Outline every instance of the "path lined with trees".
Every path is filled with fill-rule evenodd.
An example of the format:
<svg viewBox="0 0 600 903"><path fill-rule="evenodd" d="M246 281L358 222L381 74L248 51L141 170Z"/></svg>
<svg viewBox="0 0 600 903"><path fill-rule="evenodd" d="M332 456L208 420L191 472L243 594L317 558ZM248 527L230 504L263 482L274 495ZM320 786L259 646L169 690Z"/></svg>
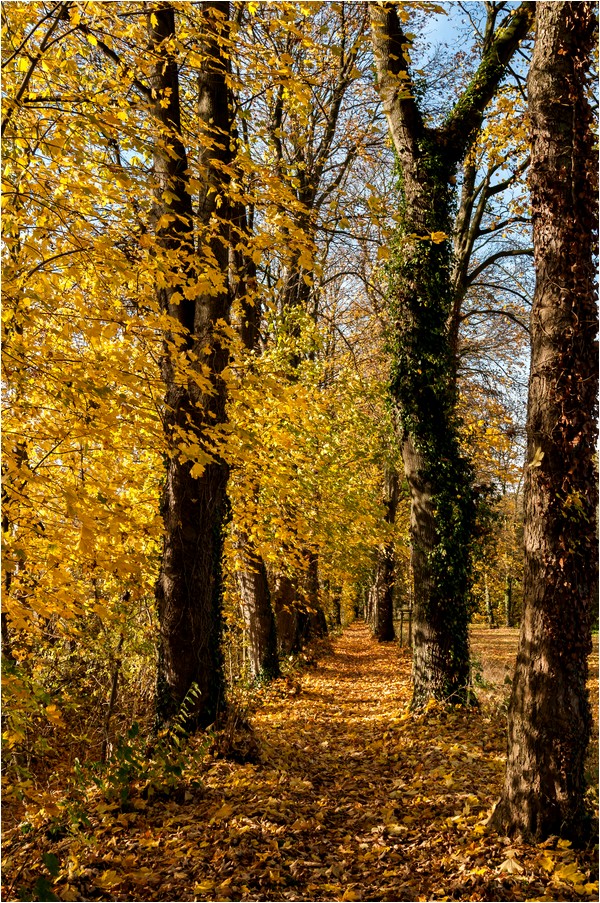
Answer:
<svg viewBox="0 0 600 903"><path fill-rule="evenodd" d="M569 850L596 835L586 766L592 717L586 688L597 592L598 315L594 263L598 230L592 65L598 10L589 2L396 3L196 2L14 2L3 4L3 274L2 643L5 794L33 851L46 837L65 845L42 852L43 872L19 890L15 871L8 891L52 900L51 877L65 899L153 879L136 854L111 868L71 861L76 847L89 860L87 807L93 806L92 836L134 828L162 797L173 806L174 821L158 845L175 846L187 802L202 815L201 850L218 840L218 854L191 872L198 894L312 893L311 868L323 893L350 900L361 894L497 895L501 873L538 891L539 865L558 894L565 883L583 897L598 890ZM471 622L522 627L509 707L506 771L500 794L481 729L487 718L499 739L500 710L478 709L469 633ZM468 764L500 795L489 832L477 819L493 800L461 794ZM245 835L253 838L252 792L261 808L257 884L244 885ZM299 684L292 675L309 647L347 630ZM427 21L446 13L458 45L429 44ZM397 613L406 611L412 638L411 663L391 642ZM509 848L493 876L486 869L506 837L539 845ZM420 851L443 849L435 885ZM446 763L429 762L427 748L441 738ZM469 732L483 740L481 757L470 748ZM444 863L456 873L446 894ZM310 815L289 821L295 804Z"/></svg>
<svg viewBox="0 0 600 903"><path fill-rule="evenodd" d="M543 847L508 842L487 827L488 814L499 793L504 768L506 676L513 672L517 631L504 631L497 647L493 643L497 632L479 629L473 640L479 665L474 688L483 696L480 710L447 709L434 703L425 714L409 714L411 655L391 643L378 643L364 624L356 623L339 637L320 646L317 658L270 685L250 702L253 731L249 735L240 720L209 753L188 754L183 773L169 788L159 770L130 777L126 804L119 804L120 785L106 782L99 788L79 786L88 822L73 835L62 836L57 826L67 827L73 811L68 805L40 815L32 801L30 837L17 828L8 832L4 880L15 887L33 885L36 875L48 875L42 855L56 856L58 874L52 890L61 900L406 900L469 899L492 900L594 900L598 890L593 851L578 853L557 838ZM212 757L222 751L228 741L227 758ZM597 669L597 644L592 667ZM597 714L597 683L593 704Z"/></svg>

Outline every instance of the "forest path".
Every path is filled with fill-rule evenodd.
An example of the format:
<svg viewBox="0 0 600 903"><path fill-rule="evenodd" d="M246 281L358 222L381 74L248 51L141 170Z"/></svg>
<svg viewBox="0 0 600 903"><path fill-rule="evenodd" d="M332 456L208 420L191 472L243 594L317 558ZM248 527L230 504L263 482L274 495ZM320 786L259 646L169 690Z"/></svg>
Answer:
<svg viewBox="0 0 600 903"><path fill-rule="evenodd" d="M217 865L221 883L214 888L216 898L255 900L386 899L382 886L389 886L389 899L414 899L412 894L401 896L393 860L406 862L406 855L394 851L384 837L389 828L399 834L408 830L396 824L399 801L390 797L407 768L412 776L415 764L406 747L401 754L394 746L390 726L399 718L409 699L410 656L393 643L378 644L364 624L355 623L336 639L315 667L305 671L296 680L278 682L265 692L264 701L251 719L261 750L261 765L237 766L220 761L207 781L222 790L229 770L234 783L223 807L233 828L230 849L213 847L211 865ZM209 892L210 879L199 884L203 891ZM223 877L231 880L231 889L223 885Z"/></svg>
<svg viewBox="0 0 600 903"><path fill-rule="evenodd" d="M411 655L394 643L378 644L364 624L356 623L325 646L316 665L259 690L251 720L260 753L254 762L192 757L169 793L144 799L141 783L131 787L130 801L124 808L97 793L87 801L88 826L54 839L42 822L36 831L8 839L5 877L13 890L2 898L15 900L20 887L31 887L51 854L59 871L52 885L54 896L21 896L25 899L137 901L436 900L597 900L593 852L576 854L562 843L540 847L514 844L487 831L484 822L500 790L504 770L506 675L513 665L517 631L511 632L511 646L493 659L499 682L479 690L484 703L477 711L433 709L417 716L409 713ZM476 643L485 667L497 631L482 631Z"/></svg>

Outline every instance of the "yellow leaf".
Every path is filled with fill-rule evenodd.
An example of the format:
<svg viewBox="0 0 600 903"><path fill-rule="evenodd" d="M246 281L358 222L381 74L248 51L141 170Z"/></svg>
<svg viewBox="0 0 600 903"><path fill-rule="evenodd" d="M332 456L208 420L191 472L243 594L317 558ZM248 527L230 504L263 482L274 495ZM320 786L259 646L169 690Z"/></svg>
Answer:
<svg viewBox="0 0 600 903"><path fill-rule="evenodd" d="M544 453L541 449L541 447L537 447L535 451L534 455L531 461L528 466L531 468L536 468L541 466L542 461L544 457Z"/></svg>
<svg viewBox="0 0 600 903"><path fill-rule="evenodd" d="M509 857L498 867L498 871L504 872L508 874L517 874L523 871L523 867L513 858Z"/></svg>
<svg viewBox="0 0 600 903"><path fill-rule="evenodd" d="M97 46L98 42L96 37L92 34L87 33L86 38L89 44L93 46Z"/></svg>
<svg viewBox="0 0 600 903"><path fill-rule="evenodd" d="M95 886L102 888L111 888L119 884L121 879L117 872L109 869L96 877L93 882Z"/></svg>
<svg viewBox="0 0 600 903"><path fill-rule="evenodd" d="M584 883L586 879L584 874L580 871L576 862L572 862L555 871L554 875L554 879L578 885Z"/></svg>
<svg viewBox="0 0 600 903"><path fill-rule="evenodd" d="M551 857L546 854L543 854L538 861L539 866L549 873L553 870L555 866L555 862Z"/></svg>
<svg viewBox="0 0 600 903"><path fill-rule="evenodd" d="M64 722L61 714L58 708L55 704L49 704L45 709L48 720L56 725L65 727Z"/></svg>
<svg viewBox="0 0 600 903"><path fill-rule="evenodd" d="M223 819L230 817L234 813L234 808L230 803L225 803L216 811L211 819L211 823Z"/></svg>

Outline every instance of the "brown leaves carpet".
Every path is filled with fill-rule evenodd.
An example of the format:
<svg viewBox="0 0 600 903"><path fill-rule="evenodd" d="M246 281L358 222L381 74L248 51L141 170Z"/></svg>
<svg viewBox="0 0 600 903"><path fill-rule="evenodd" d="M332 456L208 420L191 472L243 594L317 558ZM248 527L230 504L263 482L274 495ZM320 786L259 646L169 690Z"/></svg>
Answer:
<svg viewBox="0 0 600 903"><path fill-rule="evenodd" d="M488 831L485 821L499 792L504 765L505 707L517 633L498 635L501 651L493 653L496 631L479 630L473 642L482 662L480 710L450 712L434 708L418 717L406 713L410 692L410 654L395 644L376 644L364 624L353 624L324 651L314 667L262 690L251 721L259 749L258 761L242 763L208 756L197 764L199 783L185 772L175 793L144 799L142 793L127 809L98 800L88 804L89 824L52 840L43 818L30 813L27 833L19 826L7 831L4 900L28 898L36 875L46 874L55 898L65 900L157 901L220 900L242 901L299 900L597 900L598 890L595 851L577 852L556 838L539 847L514 844ZM486 661L491 661L496 684L486 678Z"/></svg>

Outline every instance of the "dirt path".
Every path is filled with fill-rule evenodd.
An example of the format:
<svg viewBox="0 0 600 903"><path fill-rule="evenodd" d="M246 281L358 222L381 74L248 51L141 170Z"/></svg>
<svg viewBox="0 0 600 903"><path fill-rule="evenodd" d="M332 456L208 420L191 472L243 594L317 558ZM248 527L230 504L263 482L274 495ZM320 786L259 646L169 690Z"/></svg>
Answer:
<svg viewBox="0 0 600 903"><path fill-rule="evenodd" d="M376 644L363 624L349 627L315 666L292 680L280 680L264 691L252 719L260 751L258 761L242 764L223 759L201 764L195 776L187 772L169 797L146 801L137 797L124 813L118 805L99 802L90 810L90 825L54 840L40 828L24 839L11 838L6 876L15 888L2 899L15 899L19 886L31 887L43 853L56 856L60 871L52 886L57 899L69 900L171 901L198 900L587 900L598 899L591 853L577 856L566 846L540 848L514 845L487 832L484 822L499 791L504 765L504 702L474 712L434 710L417 717L405 713L410 691L410 656L393 644ZM19 881L10 879L20 867Z"/></svg>

